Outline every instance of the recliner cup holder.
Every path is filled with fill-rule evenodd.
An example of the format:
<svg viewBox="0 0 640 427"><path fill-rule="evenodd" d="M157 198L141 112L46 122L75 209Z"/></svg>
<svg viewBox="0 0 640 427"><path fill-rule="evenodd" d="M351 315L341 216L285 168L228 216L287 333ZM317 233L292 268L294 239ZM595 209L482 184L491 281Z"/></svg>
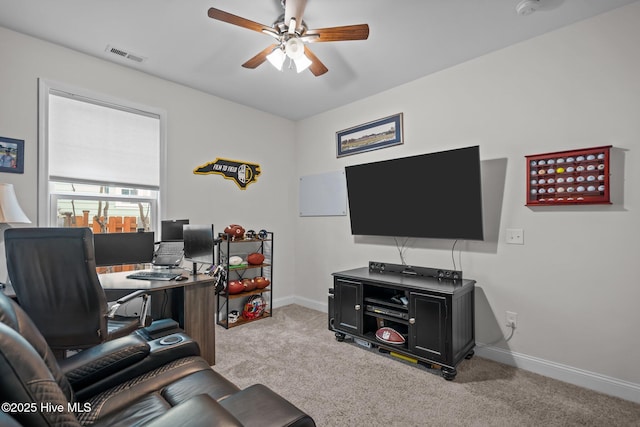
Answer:
<svg viewBox="0 0 640 427"><path fill-rule="evenodd" d="M172 345L180 343L184 341L184 337L180 335L170 335L161 339L159 342L160 345Z"/></svg>

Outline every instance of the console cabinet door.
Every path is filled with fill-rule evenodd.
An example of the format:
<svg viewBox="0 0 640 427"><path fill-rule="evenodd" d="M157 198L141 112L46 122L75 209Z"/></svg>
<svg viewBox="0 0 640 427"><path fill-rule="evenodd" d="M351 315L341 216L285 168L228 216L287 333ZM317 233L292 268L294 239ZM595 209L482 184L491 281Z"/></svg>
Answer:
<svg viewBox="0 0 640 427"><path fill-rule="evenodd" d="M410 321L409 328L409 350L419 356L438 362L447 363L448 358L446 337L447 307L446 298L442 296L414 293L410 293L409 310Z"/></svg>
<svg viewBox="0 0 640 427"><path fill-rule="evenodd" d="M336 278L334 282L335 314L334 328L347 333L360 335L362 332L362 312L361 308L362 300L362 283L340 278Z"/></svg>

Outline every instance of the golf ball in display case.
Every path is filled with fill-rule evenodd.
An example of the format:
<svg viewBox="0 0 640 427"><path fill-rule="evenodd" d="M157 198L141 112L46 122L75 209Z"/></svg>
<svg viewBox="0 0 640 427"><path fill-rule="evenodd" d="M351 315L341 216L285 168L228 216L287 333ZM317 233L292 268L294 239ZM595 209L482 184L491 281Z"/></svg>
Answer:
<svg viewBox="0 0 640 427"><path fill-rule="evenodd" d="M547 153L526 156L527 181L526 206L536 206L570 204L610 204L610 187L609 182L610 172L609 167L611 146L598 147ZM549 194L562 193L565 192L573 193L571 197L560 197L556 198L548 197ZM576 186L566 186L565 183L582 183ZM585 182L593 183L598 185L581 185Z"/></svg>

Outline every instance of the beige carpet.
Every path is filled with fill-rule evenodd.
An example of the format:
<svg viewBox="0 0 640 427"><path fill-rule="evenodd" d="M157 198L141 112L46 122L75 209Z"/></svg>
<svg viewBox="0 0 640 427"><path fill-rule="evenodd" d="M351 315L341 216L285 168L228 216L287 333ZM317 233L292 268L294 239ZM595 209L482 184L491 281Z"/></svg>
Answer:
<svg viewBox="0 0 640 427"><path fill-rule="evenodd" d="M216 370L242 388L255 383L263 383L288 399L313 417L319 427L372 426L640 426L640 405L567 384L475 356L458 364L458 376L453 382L446 381L433 371L394 359L351 343L335 341L333 332L327 330L327 314L295 305L274 309L273 317L226 330L216 326Z"/></svg>

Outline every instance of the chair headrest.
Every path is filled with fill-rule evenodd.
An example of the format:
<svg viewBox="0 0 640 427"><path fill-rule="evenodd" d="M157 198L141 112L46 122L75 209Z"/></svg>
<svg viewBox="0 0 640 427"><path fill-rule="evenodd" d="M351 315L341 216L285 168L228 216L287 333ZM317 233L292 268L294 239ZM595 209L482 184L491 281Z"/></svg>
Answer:
<svg viewBox="0 0 640 427"><path fill-rule="evenodd" d="M0 325L6 328L5 330L13 330L22 339L28 344L29 350L36 354L55 380L67 399L73 401L73 391L67 379L62 372L52 351L49 347L46 341L30 318L18 304L0 292ZM2 341L3 346L8 344Z"/></svg>

